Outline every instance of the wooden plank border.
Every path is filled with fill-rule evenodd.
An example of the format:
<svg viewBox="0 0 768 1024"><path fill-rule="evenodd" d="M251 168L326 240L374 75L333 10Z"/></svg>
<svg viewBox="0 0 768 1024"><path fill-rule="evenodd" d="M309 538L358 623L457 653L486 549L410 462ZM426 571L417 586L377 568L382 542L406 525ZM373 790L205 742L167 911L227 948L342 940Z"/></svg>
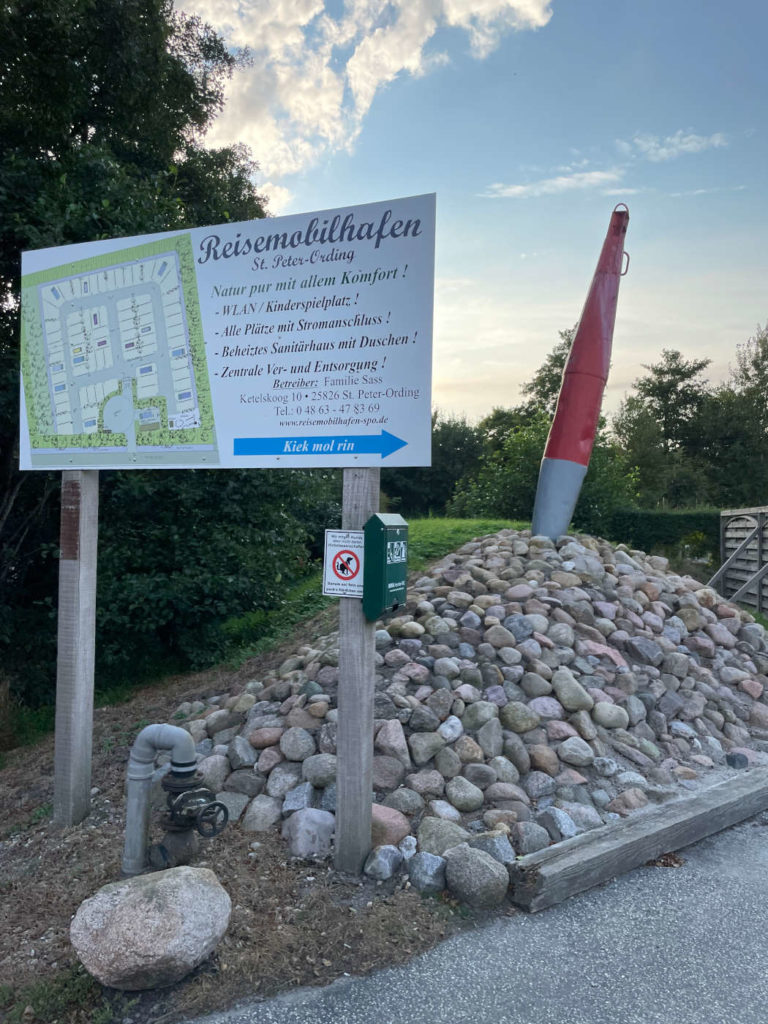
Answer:
<svg viewBox="0 0 768 1024"><path fill-rule="evenodd" d="M768 808L768 768L757 767L726 779L697 794L663 805L641 814L582 834L541 851L523 857L509 867L511 901L531 913L556 905L571 896L605 882L667 852L677 850L744 820Z"/></svg>

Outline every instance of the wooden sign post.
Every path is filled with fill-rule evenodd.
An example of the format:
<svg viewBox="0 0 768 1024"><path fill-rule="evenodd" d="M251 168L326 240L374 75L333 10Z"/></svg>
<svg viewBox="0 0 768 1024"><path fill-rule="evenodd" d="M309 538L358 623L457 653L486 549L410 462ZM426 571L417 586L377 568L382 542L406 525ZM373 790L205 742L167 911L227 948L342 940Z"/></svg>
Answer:
<svg viewBox="0 0 768 1024"><path fill-rule="evenodd" d="M371 848L371 837L374 671L374 623L366 621L360 598L340 598L340 630L337 753L337 796L335 862L337 870L358 875ZM371 515L379 510L380 469L370 468L346 468L343 472L343 494L342 527L348 530L360 530Z"/></svg>
<svg viewBox="0 0 768 1024"><path fill-rule="evenodd" d="M90 804L93 707L98 523L98 470L70 470L62 473L58 630L57 685L55 731L54 823L62 827L77 824L89 814Z"/></svg>

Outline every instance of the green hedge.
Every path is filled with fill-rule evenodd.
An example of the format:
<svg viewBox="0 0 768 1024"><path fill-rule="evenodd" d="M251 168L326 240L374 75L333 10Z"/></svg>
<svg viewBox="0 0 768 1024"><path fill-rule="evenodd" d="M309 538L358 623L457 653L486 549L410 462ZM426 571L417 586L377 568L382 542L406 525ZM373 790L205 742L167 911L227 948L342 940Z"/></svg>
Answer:
<svg viewBox="0 0 768 1024"><path fill-rule="evenodd" d="M720 510L712 508L685 510L650 510L626 508L616 510L610 515L608 540L622 542L641 550L649 552L658 547L666 548L684 543L689 544L694 555L710 554L719 557L719 532Z"/></svg>

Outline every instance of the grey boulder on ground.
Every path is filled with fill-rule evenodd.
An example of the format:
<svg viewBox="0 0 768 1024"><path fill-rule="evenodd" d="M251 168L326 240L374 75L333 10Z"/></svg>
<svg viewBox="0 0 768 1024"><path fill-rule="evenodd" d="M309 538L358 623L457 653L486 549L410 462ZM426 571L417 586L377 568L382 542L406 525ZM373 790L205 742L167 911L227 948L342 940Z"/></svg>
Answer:
<svg viewBox="0 0 768 1024"><path fill-rule="evenodd" d="M443 857L425 851L414 854L408 861L409 882L422 895L436 894L443 891L446 883L445 874L446 861Z"/></svg>
<svg viewBox="0 0 768 1024"><path fill-rule="evenodd" d="M445 851L444 858L446 862L446 881L449 888L459 900L471 906L480 908L495 906L505 898L509 882L508 872L504 865L482 850L473 848L466 843L462 843Z"/></svg>
<svg viewBox="0 0 768 1024"><path fill-rule="evenodd" d="M435 817L425 817L422 821L418 831L418 844L421 851L427 852L441 857L445 850L466 841L471 834L459 825L452 822Z"/></svg>
<svg viewBox="0 0 768 1024"><path fill-rule="evenodd" d="M229 896L210 869L184 866L108 884L80 905L70 927L70 939L80 962L101 984L122 990L135 991L171 985L183 978L211 954L225 933L230 920L231 904Z"/></svg>
<svg viewBox="0 0 768 1024"><path fill-rule="evenodd" d="M330 854L331 842L335 827L335 818L332 813L319 809L307 808L298 811L285 820L282 832L283 838L287 839L291 856L307 859L322 859Z"/></svg>

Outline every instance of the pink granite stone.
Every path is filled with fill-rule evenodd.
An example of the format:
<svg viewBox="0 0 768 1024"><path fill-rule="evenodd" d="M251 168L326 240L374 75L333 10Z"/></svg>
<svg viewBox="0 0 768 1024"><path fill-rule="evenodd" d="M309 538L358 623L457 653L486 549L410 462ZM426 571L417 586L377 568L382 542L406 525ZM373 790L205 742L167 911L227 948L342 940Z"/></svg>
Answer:
<svg viewBox="0 0 768 1024"><path fill-rule="evenodd" d="M755 700L759 700L762 695L764 688L761 683L754 679L749 678L740 681L739 685L739 689L746 693Z"/></svg>

